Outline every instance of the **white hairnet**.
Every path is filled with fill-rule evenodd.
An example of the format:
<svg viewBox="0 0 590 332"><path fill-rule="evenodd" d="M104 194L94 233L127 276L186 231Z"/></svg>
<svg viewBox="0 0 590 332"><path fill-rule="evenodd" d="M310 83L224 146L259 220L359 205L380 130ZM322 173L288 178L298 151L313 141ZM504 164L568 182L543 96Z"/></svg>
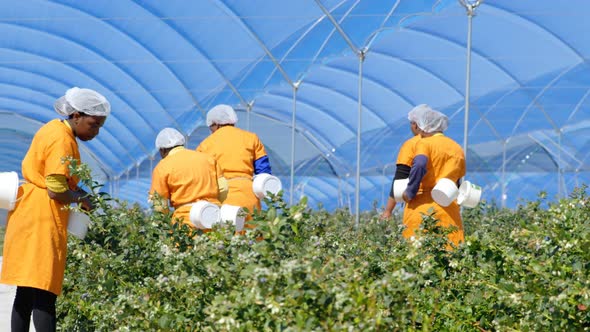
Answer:
<svg viewBox="0 0 590 332"><path fill-rule="evenodd" d="M208 111L206 118L206 123L208 127L214 124L222 125L227 124L235 124L238 120L237 115L232 106L221 104L214 107Z"/></svg>
<svg viewBox="0 0 590 332"><path fill-rule="evenodd" d="M63 116L68 116L77 111L93 116L108 116L110 113L110 104L106 98L94 90L82 88L74 87L67 90L64 96L58 98L54 104L54 108L57 113Z"/></svg>
<svg viewBox="0 0 590 332"><path fill-rule="evenodd" d="M423 131L427 133L442 132L448 128L448 117L444 114L440 112L430 109L422 114L420 118L416 122L418 127Z"/></svg>
<svg viewBox="0 0 590 332"><path fill-rule="evenodd" d="M418 123L418 121L426 111L432 111L432 109L426 104L421 104L416 106L408 113L408 120L412 122Z"/></svg>
<svg viewBox="0 0 590 332"><path fill-rule="evenodd" d="M155 144L157 149L162 149L169 148L177 146L185 145L185 139L184 135L177 130L173 128L165 128L160 131L156 138Z"/></svg>

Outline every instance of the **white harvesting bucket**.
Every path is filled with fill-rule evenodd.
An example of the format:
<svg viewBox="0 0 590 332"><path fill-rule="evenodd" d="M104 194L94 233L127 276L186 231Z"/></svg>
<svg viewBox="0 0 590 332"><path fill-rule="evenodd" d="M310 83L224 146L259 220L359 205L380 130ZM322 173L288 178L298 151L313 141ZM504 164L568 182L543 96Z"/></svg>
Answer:
<svg viewBox="0 0 590 332"><path fill-rule="evenodd" d="M9 210L10 212L14 207L16 202L19 185L19 178L17 172L11 171L13 172L0 172L0 208Z"/></svg>
<svg viewBox="0 0 590 332"><path fill-rule="evenodd" d="M86 214L82 212L76 211L70 211L69 215L68 226L68 232L72 235L80 239L84 239L87 233L90 222L90 217Z"/></svg>
<svg viewBox="0 0 590 332"><path fill-rule="evenodd" d="M465 207L470 208L474 208L479 202L481 198L482 191L481 187L474 184L469 181L465 180L459 188L459 192L457 200L458 204Z"/></svg>
<svg viewBox="0 0 590 332"><path fill-rule="evenodd" d="M245 219L246 215L244 210L239 206L229 205L224 203L221 207L220 212L221 218L220 218L222 222L230 221L232 225L234 225L236 231L242 231L244 227Z"/></svg>
<svg viewBox="0 0 590 332"><path fill-rule="evenodd" d="M447 178L443 178L438 180L436 185L432 190L431 194L434 201L438 204L444 207L448 206L457 198L458 194L458 189L455 182Z"/></svg>
<svg viewBox="0 0 590 332"><path fill-rule="evenodd" d="M190 220L192 224L196 227L200 229L209 229L211 228L220 221L220 210L218 206L204 200L200 200L193 204L190 211Z"/></svg>
<svg viewBox="0 0 590 332"><path fill-rule="evenodd" d="M282 189L282 184L279 178L270 174L266 173L262 173L255 176L253 180L253 190L256 196L261 199L265 197L268 191L269 192L275 195Z"/></svg>
<svg viewBox="0 0 590 332"><path fill-rule="evenodd" d="M407 187L409 180L408 178L404 179L401 179L395 180L393 184L393 188L394 198L396 202L403 202L403 194Z"/></svg>

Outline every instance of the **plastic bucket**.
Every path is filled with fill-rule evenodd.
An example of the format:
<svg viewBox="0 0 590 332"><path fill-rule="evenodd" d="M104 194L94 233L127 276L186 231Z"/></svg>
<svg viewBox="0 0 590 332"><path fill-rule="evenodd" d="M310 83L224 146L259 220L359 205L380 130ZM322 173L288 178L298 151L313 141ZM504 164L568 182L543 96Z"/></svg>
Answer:
<svg viewBox="0 0 590 332"><path fill-rule="evenodd" d="M13 210L16 202L19 184L19 178L17 172L11 171L13 172L0 172L0 208L9 210Z"/></svg>
<svg viewBox="0 0 590 332"><path fill-rule="evenodd" d="M190 211L190 220L192 224L196 227L200 229L209 229L211 228L220 221L220 210L218 206L204 200L200 200L193 204Z"/></svg>
<svg viewBox="0 0 590 332"><path fill-rule="evenodd" d="M438 180L436 185L432 190L431 194L434 201L441 206L446 207L450 205L458 196L458 189L455 182L447 178L443 178Z"/></svg>
<svg viewBox="0 0 590 332"><path fill-rule="evenodd" d="M82 212L74 211L70 211L68 223L68 232L72 235L80 239L84 239L87 233L90 222L90 217L86 214Z"/></svg>
<svg viewBox="0 0 590 332"><path fill-rule="evenodd" d="M465 207L470 208L474 208L479 202L481 198L482 191L481 187L474 184L469 181L465 180L459 188L459 192L457 200L458 204Z"/></svg>
<svg viewBox="0 0 590 332"><path fill-rule="evenodd" d="M228 221L235 226L235 231L243 231L246 214L242 207L233 205L223 204L220 209L220 218L222 222Z"/></svg>
<svg viewBox="0 0 590 332"><path fill-rule="evenodd" d="M265 197L268 191L269 192L275 195L282 189L282 184L279 178L270 174L266 173L262 173L255 176L253 180L253 190L256 196L261 199Z"/></svg>
<svg viewBox="0 0 590 332"><path fill-rule="evenodd" d="M407 187L409 180L410 179L397 179L399 180L395 180L393 184L393 188L394 198L396 202L403 202L403 194Z"/></svg>

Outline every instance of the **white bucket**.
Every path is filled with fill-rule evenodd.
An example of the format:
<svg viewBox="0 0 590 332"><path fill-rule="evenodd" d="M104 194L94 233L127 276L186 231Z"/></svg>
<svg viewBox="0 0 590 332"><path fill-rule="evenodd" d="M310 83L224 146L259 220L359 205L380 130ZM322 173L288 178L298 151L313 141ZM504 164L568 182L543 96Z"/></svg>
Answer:
<svg viewBox="0 0 590 332"><path fill-rule="evenodd" d="M233 205L223 204L220 210L221 221L224 222L228 221L235 226L235 231L241 231L243 230L246 214L242 207Z"/></svg>
<svg viewBox="0 0 590 332"><path fill-rule="evenodd" d="M458 204L465 207L470 208L474 208L479 202L481 198L482 191L481 187L474 184L469 181L465 180L459 188L459 192L457 200Z"/></svg>
<svg viewBox="0 0 590 332"><path fill-rule="evenodd" d="M443 178L438 180L436 185L432 190L431 194L434 201L441 206L446 207L450 205L458 196L458 190L457 186L455 182L447 178Z"/></svg>
<svg viewBox="0 0 590 332"><path fill-rule="evenodd" d="M204 200L200 200L193 204L190 211L190 220L192 224L196 227L200 229L209 229L211 228L220 221L220 210L218 206Z"/></svg>
<svg viewBox="0 0 590 332"><path fill-rule="evenodd" d="M253 190L256 196L261 199L265 197L268 191L269 192L275 195L282 189L282 184L279 178L270 174L266 173L262 173L255 176L253 180Z"/></svg>
<svg viewBox="0 0 590 332"><path fill-rule="evenodd" d="M18 192L19 184L19 178L17 172L11 171L13 172L0 172L0 208L9 210L10 211L14 208L16 201Z"/></svg>
<svg viewBox="0 0 590 332"><path fill-rule="evenodd" d="M80 239L84 239L87 233L90 222L90 217L86 214L82 212L76 211L70 211L69 215L68 226L68 232L72 235Z"/></svg>
<svg viewBox="0 0 590 332"><path fill-rule="evenodd" d="M403 194L407 187L409 181L409 177L405 179L399 179L394 181L393 186L393 190L394 198L396 202L403 202Z"/></svg>

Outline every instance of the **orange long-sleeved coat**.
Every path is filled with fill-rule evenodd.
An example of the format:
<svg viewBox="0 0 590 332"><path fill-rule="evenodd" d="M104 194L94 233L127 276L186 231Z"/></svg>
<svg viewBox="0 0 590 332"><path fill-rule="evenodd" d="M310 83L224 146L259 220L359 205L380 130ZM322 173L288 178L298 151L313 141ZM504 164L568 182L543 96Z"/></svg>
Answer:
<svg viewBox="0 0 590 332"><path fill-rule="evenodd" d="M192 225L190 218L190 204L202 199L217 205L221 205L218 198L219 193L218 178L223 177L223 173L214 159L210 155L181 147L173 149L164 160L163 158L153 170L150 192L150 196L157 192L160 196L169 200L171 205L175 208L173 218L181 219L185 224Z"/></svg>
<svg viewBox="0 0 590 332"><path fill-rule="evenodd" d="M446 178L456 182L465 175L466 171L465 157L462 148L453 140L441 134L435 134L434 136L421 138L416 144L414 155L425 155L428 159L427 168L426 173L423 178L418 193L406 206L404 210L403 222L406 227L403 233L404 238L410 238L419 227L422 221L422 214L429 214L429 210L433 208L435 212L434 217L440 221L440 225L447 227L451 225L455 226L459 229L449 235L449 240L456 245L464 240L463 226L460 213L460 209L456 201L445 207L440 206L432 199L431 192L439 179Z"/></svg>
<svg viewBox="0 0 590 332"><path fill-rule="evenodd" d="M45 182L46 176L54 174L66 175L71 190L76 190L78 179L69 175L68 167L62 158L70 156L80 161L78 145L71 128L59 120L53 120L40 128L34 137L30 147L22 163L22 173L26 183L19 188L18 200L13 211L8 214L3 252L2 272L0 281L3 283L36 288L49 291L57 295L61 293L67 253L67 231L69 211L65 209L65 205L49 198Z"/></svg>
<svg viewBox="0 0 590 332"><path fill-rule="evenodd" d="M252 180L254 172L254 161L262 157L267 155L264 147L256 134L231 126L225 126L220 128L202 141L197 150L211 155L215 158L222 169L225 176L228 181L229 192L223 203L247 208L252 212L254 208L260 209L260 201L255 195L252 188Z"/></svg>

